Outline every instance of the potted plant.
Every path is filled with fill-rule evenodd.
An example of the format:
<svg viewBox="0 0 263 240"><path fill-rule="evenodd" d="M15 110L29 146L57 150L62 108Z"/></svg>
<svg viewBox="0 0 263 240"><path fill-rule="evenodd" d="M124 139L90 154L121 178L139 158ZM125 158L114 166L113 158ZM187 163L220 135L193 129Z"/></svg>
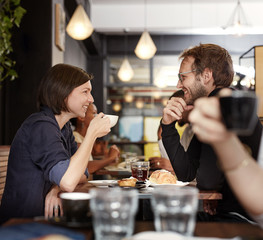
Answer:
<svg viewBox="0 0 263 240"><path fill-rule="evenodd" d="M26 12L26 10L20 6L20 0L2 0L0 3L0 85L6 79L13 80L18 77L17 73L14 68L16 63L10 56L13 50L11 41L12 35L12 31L15 26L19 28L22 17Z"/></svg>

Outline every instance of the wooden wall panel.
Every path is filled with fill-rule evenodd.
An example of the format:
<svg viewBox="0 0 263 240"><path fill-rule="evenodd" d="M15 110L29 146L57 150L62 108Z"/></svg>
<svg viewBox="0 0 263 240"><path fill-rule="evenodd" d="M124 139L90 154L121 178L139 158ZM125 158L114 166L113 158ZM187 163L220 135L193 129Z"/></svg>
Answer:
<svg viewBox="0 0 263 240"><path fill-rule="evenodd" d="M259 117L262 118L263 116L263 46L256 46L255 49L255 81L256 85L255 87L256 93L259 99L258 112Z"/></svg>

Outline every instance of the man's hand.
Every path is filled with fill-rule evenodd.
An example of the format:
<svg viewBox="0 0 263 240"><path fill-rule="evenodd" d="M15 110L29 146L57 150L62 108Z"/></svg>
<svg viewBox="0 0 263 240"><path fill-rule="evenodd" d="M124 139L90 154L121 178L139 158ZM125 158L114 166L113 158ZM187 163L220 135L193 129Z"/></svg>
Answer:
<svg viewBox="0 0 263 240"><path fill-rule="evenodd" d="M217 210L218 201L216 200L203 200L203 208L204 212L205 212L211 215L215 215L217 211L216 208Z"/></svg>
<svg viewBox="0 0 263 240"><path fill-rule="evenodd" d="M173 167L172 166L170 160L165 158L159 157L151 157L150 159L149 157L150 167L153 170L160 169L164 169L172 173L174 173Z"/></svg>
<svg viewBox="0 0 263 240"><path fill-rule="evenodd" d="M181 98L177 97L172 97L168 102L166 106L163 110L163 112L162 123L167 125L175 121L181 120L183 116L183 112L185 111L189 111L194 107L191 105L188 106L185 101Z"/></svg>

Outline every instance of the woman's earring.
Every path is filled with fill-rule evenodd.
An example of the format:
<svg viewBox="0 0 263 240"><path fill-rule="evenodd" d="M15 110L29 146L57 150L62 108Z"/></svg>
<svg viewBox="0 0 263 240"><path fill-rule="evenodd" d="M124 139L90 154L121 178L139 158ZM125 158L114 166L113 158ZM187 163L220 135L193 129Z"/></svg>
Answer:
<svg viewBox="0 0 263 240"><path fill-rule="evenodd" d="M81 123L81 128L84 128L84 122Z"/></svg>

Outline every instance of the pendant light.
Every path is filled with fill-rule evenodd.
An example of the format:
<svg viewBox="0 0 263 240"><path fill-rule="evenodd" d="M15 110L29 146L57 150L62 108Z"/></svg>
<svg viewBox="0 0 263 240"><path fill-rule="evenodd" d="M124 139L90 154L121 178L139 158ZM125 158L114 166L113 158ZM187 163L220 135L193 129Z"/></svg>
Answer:
<svg viewBox="0 0 263 240"><path fill-rule="evenodd" d="M112 105L112 109L116 112L119 112L122 108L122 106L120 102L118 101L116 102L115 102L113 106Z"/></svg>
<svg viewBox="0 0 263 240"><path fill-rule="evenodd" d="M134 74L134 72L127 58L125 56L125 58L122 63L117 75L118 75L119 79L122 81L127 82L131 80Z"/></svg>
<svg viewBox="0 0 263 240"><path fill-rule="evenodd" d="M244 11L240 3L240 0L238 0L237 5L232 14L226 26L223 27L223 29L227 29L232 33L235 35L240 36L244 34L244 28L248 27L249 25L247 22Z"/></svg>
<svg viewBox="0 0 263 240"><path fill-rule="evenodd" d="M137 45L134 52L138 58L145 60L152 58L155 54L157 50L157 49L148 31L145 29L141 36ZM145 15L144 13L145 21L145 28L147 27L146 20L147 16L146 7L146 2L144 3Z"/></svg>
<svg viewBox="0 0 263 240"><path fill-rule="evenodd" d="M74 39L79 40L83 40L87 38L92 35L93 30L94 30L89 18L85 11L80 3L74 12L67 26L66 30L69 35L70 36Z"/></svg>
<svg viewBox="0 0 263 240"><path fill-rule="evenodd" d="M125 45L124 43L125 56L120 68L117 74L118 78L122 81L126 82L130 81L133 77L134 76L134 72L128 60L127 53L126 54L127 48L127 41L126 30L125 33Z"/></svg>

